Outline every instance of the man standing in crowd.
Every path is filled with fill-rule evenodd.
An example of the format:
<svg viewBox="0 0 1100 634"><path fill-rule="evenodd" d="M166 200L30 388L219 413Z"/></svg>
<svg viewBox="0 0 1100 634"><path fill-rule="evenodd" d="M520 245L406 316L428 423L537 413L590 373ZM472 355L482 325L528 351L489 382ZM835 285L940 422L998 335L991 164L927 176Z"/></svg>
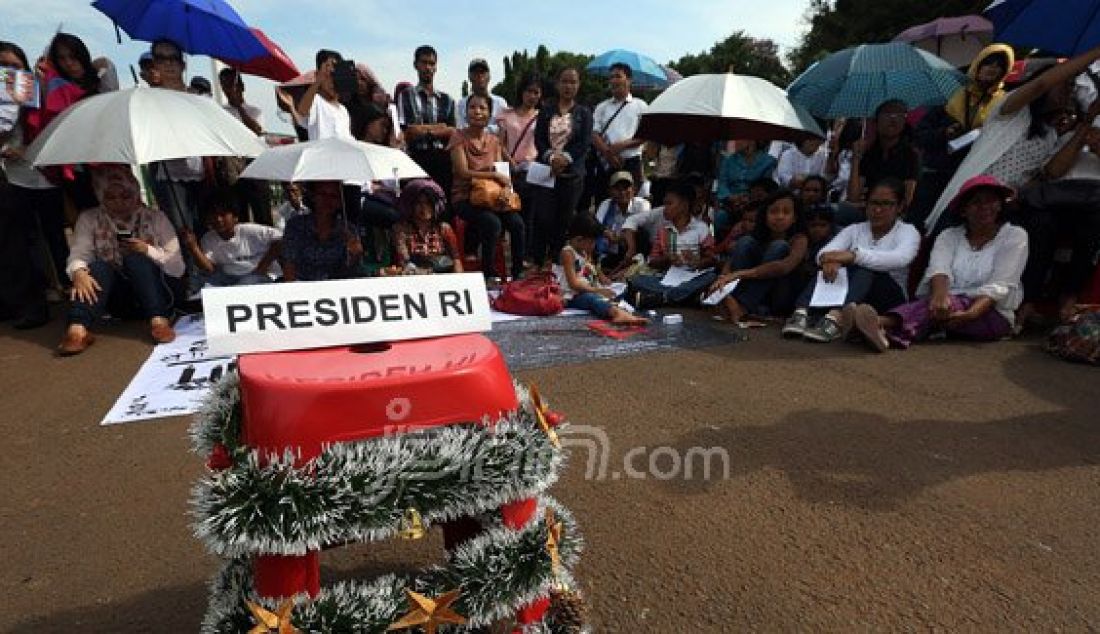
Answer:
<svg viewBox="0 0 1100 634"><path fill-rule="evenodd" d="M424 169L441 187L449 199L451 191L452 167L447 147L456 123L455 102L449 95L434 88L434 78L437 68L437 54L434 48L426 44L417 48L414 54L414 66L418 75L418 84L398 94L398 110L410 157Z"/></svg>
<svg viewBox="0 0 1100 634"><path fill-rule="evenodd" d="M308 132L308 139L312 141L334 137L352 141L350 116L345 106L340 102L333 77L333 73L337 65L343 61L343 57L338 52L322 49L317 52L315 58L316 71L315 80L296 106L296 112L300 122L304 122Z"/></svg>
<svg viewBox="0 0 1100 634"><path fill-rule="evenodd" d="M479 95L489 98L490 108L490 115L487 130L495 134L500 130L496 122L497 116L510 106L502 96L489 94L490 71L488 63L484 58L476 58L470 62L468 69L468 75L470 86L470 95L462 98L457 103L457 129L463 129L467 127L467 103L470 96Z"/></svg>
<svg viewBox="0 0 1100 634"><path fill-rule="evenodd" d="M267 181L252 179L240 179L239 175L248 162L237 157L226 157L221 160L224 167L226 184L233 187L238 199L238 217L248 217L245 212L250 208L252 222L272 226L270 185ZM219 73L219 82L227 103L224 108L258 136L263 135L263 115L261 109L245 102L243 78L238 70L231 68L223 68Z"/></svg>
<svg viewBox="0 0 1100 634"><path fill-rule="evenodd" d="M641 159L643 140L634 138L642 115L649 106L644 100L631 96L632 70L627 64L618 63L611 66L608 82L612 96L598 105L593 113L593 145L596 151L594 158L594 169L590 170L586 189L590 189L592 201L598 202L607 197L607 184L609 175L621 170L630 172L636 184L642 182L642 163ZM588 201L583 199L581 203L587 207Z"/></svg>

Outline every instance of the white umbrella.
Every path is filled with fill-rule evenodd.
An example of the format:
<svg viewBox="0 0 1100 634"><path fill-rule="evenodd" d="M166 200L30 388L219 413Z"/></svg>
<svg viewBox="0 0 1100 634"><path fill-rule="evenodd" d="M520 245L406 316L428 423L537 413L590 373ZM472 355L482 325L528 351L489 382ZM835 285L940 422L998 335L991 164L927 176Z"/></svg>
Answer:
<svg viewBox="0 0 1100 634"><path fill-rule="evenodd" d="M388 179L428 178L426 172L404 153L399 150L379 145L336 138L329 138L320 140L282 146L269 149L259 156L241 173L241 177L266 180L289 181L339 181L360 185L370 181Z"/></svg>
<svg viewBox="0 0 1100 634"><path fill-rule="evenodd" d="M642 116L636 136L668 145L686 142L703 142L726 139L799 141L808 138L824 138L824 133L806 110L791 103L784 91L763 78L726 73L694 75L677 82L656 98Z"/></svg>
<svg viewBox="0 0 1100 634"><path fill-rule="evenodd" d="M94 96L81 101L59 115L28 148L27 160L37 166L83 163L122 163L134 165L164 160L200 156L235 156L254 157L267 147L255 134L211 99L173 90L139 87Z"/></svg>

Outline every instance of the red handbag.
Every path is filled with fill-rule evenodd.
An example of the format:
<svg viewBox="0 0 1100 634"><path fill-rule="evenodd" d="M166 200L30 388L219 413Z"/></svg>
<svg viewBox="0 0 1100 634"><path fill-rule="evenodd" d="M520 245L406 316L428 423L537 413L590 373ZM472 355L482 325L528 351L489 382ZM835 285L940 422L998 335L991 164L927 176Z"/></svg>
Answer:
<svg viewBox="0 0 1100 634"><path fill-rule="evenodd" d="M564 301L560 287L552 274L534 274L528 278L507 283L501 287L499 296L492 302L492 307L497 311L516 315L533 316L545 316L556 315L564 310Z"/></svg>

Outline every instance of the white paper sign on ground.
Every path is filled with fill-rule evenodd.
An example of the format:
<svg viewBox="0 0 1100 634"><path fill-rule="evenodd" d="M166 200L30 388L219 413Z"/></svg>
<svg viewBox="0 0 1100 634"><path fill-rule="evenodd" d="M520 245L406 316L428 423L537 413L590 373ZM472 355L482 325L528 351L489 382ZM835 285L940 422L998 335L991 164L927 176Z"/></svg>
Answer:
<svg viewBox="0 0 1100 634"><path fill-rule="evenodd" d="M207 349L205 331L201 316L186 316L175 324L177 336L173 343L157 345L114 405L101 422L102 426L159 418L189 415L197 411L213 383L236 365L236 355L213 356Z"/></svg>
<svg viewBox="0 0 1100 634"><path fill-rule="evenodd" d="M835 307L844 305L848 292L848 277L846 268L839 268L835 282L826 282L820 270L818 274L814 292L810 302L810 307Z"/></svg>
<svg viewBox="0 0 1100 634"><path fill-rule="evenodd" d="M305 349L382 341L395 341L491 330L490 309L483 276L477 273L353 279L322 282L303 282L253 286L203 289L202 297L209 348L214 354L225 354Z"/></svg>
<svg viewBox="0 0 1100 634"><path fill-rule="evenodd" d="M707 272L704 270L696 270L681 266L671 266L667 271L661 281L662 286L675 288Z"/></svg>
<svg viewBox="0 0 1100 634"><path fill-rule="evenodd" d="M726 298L729 294L733 292L741 279L735 279L709 295L702 300L702 304L711 306L716 305Z"/></svg>

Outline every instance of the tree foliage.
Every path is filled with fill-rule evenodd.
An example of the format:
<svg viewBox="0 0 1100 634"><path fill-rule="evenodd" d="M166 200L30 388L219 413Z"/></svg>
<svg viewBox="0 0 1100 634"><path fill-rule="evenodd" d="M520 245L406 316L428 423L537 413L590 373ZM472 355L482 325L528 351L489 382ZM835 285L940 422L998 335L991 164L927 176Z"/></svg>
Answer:
<svg viewBox="0 0 1100 634"><path fill-rule="evenodd" d="M584 72L585 66L593 59L593 55L563 51L559 51L551 54L545 45L540 45L532 57L527 50L515 51L503 60L505 71L503 79L492 88L492 92L505 98L510 103L515 105L517 94L517 85L523 76L530 72L537 72L543 77L543 93L546 98L553 94L554 79L561 70L570 67L578 69L581 74L581 85L577 98L579 102L594 106L608 95L607 83L603 78Z"/></svg>
<svg viewBox="0 0 1100 634"><path fill-rule="evenodd" d="M908 0L811 0L804 18L809 27L799 46L790 52L788 60L796 75L813 63L828 54L857 44L887 42L909 27L943 17L978 14L989 5L990 0L939 0L934 3Z"/></svg>
<svg viewBox="0 0 1100 634"><path fill-rule="evenodd" d="M708 51L685 55L676 61L670 62L669 66L685 76L704 73L722 73L730 71L739 74L761 77L784 87L792 77L780 59L778 46L770 39L759 39L747 36L743 31L738 31L711 47Z"/></svg>

